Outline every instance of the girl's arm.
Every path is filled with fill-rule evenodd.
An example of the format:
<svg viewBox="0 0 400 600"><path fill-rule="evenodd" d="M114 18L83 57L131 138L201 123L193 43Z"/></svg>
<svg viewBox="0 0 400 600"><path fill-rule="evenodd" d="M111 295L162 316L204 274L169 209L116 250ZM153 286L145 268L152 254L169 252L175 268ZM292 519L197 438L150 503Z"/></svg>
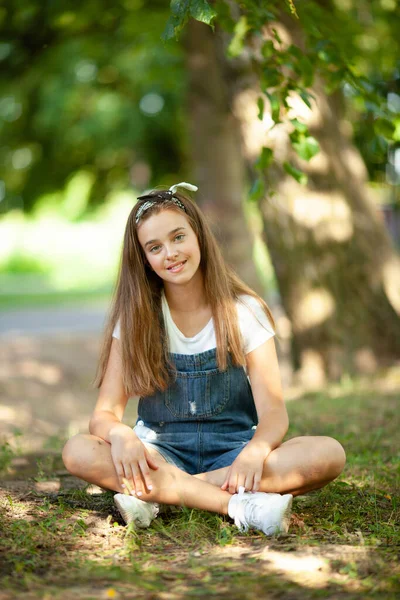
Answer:
<svg viewBox="0 0 400 600"><path fill-rule="evenodd" d="M227 473L222 489L227 490L232 494L236 493L243 485L247 491L255 491L259 490L263 469L264 461L273 450L280 445L288 429L288 417L283 398L278 362L273 337L246 355L247 367L258 417L259 423L252 439L244 448L232 464Z"/></svg>
<svg viewBox="0 0 400 600"><path fill-rule="evenodd" d="M117 475L122 486L125 487L125 479L131 489L131 493L140 496L145 489L152 489L151 469L156 470L158 467L131 427L122 423L123 414L129 397L124 390L122 374L122 365L118 340L113 339L109 358L104 379L101 386L96 406L90 421L89 428L91 434L101 438L111 445L111 455Z"/></svg>
<svg viewBox="0 0 400 600"><path fill-rule="evenodd" d="M114 433L116 428L126 428L131 429L126 425L122 424L122 419L126 405L128 400L128 396L125 392L122 380L122 363L119 348L119 341L113 338L109 359L104 378L100 388L98 399L92 416L90 420L89 427L90 433L99 437L111 444L110 434Z"/></svg>
<svg viewBox="0 0 400 600"><path fill-rule="evenodd" d="M267 454L280 445L288 429L289 421L287 412L283 397L279 368L274 339L270 338L265 343L246 355L247 368L259 422L251 443L263 445L267 449Z"/></svg>

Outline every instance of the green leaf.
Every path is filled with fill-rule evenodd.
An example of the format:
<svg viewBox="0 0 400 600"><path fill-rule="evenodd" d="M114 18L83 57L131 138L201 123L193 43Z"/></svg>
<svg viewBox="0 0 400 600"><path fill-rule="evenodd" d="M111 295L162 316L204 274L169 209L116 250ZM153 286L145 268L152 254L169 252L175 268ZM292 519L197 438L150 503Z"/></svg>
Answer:
<svg viewBox="0 0 400 600"><path fill-rule="evenodd" d="M262 120L264 115L264 109L265 105L264 100L262 97L259 97L257 101L257 105L259 110L258 115L258 119Z"/></svg>
<svg viewBox="0 0 400 600"><path fill-rule="evenodd" d="M273 40L269 40L265 42L264 41L263 47L262 45L261 52L262 56L266 59L274 56L277 52L272 41Z"/></svg>
<svg viewBox="0 0 400 600"><path fill-rule="evenodd" d="M249 201L254 202L255 202L261 199L265 194L265 184L263 179L259 178L255 180L249 193Z"/></svg>
<svg viewBox="0 0 400 600"><path fill-rule="evenodd" d="M315 98L309 93L304 90L299 93L299 94L303 101L307 106L307 107L311 109L311 105L310 98L313 99Z"/></svg>
<svg viewBox="0 0 400 600"><path fill-rule="evenodd" d="M188 4L189 4L188 0L171 0L170 4L170 8L172 15L174 15L178 17L182 15L187 16L188 14Z"/></svg>
<svg viewBox="0 0 400 600"><path fill-rule="evenodd" d="M238 56L242 53L244 45L244 40L246 35L250 28L246 16L242 16L236 24L234 30L234 35L229 45L228 50L228 54L230 57L234 57Z"/></svg>
<svg viewBox="0 0 400 600"><path fill-rule="evenodd" d="M274 67L268 67L263 69L260 84L261 82L261 87L266 89L275 87L280 85L283 78L282 70Z"/></svg>
<svg viewBox="0 0 400 600"><path fill-rule="evenodd" d="M263 147L260 155L255 164L255 167L257 170L264 171L269 167L273 159L273 151L272 149L267 147Z"/></svg>
<svg viewBox="0 0 400 600"><path fill-rule="evenodd" d="M308 181L308 178L306 174L296 168L288 162L284 161L283 166L286 172L291 176L299 183L303 185L306 185Z"/></svg>
<svg viewBox="0 0 400 600"><path fill-rule="evenodd" d="M388 144L387 140L383 137L379 135L375 135L368 145L369 147L369 151L376 161L376 162L380 162L385 159L388 149Z"/></svg>
<svg viewBox="0 0 400 600"><path fill-rule="evenodd" d="M306 133L308 130L308 126L303 123L302 123L296 119L291 119L290 121L294 127L296 131L300 132L301 133Z"/></svg>
<svg viewBox="0 0 400 600"><path fill-rule="evenodd" d="M212 20L217 16L217 13L210 5L206 0L190 0L190 15L195 19L206 24L211 25Z"/></svg>
<svg viewBox="0 0 400 600"><path fill-rule="evenodd" d="M279 97L276 93L272 93L266 92L266 94L270 102L271 110L271 115L272 119L275 123L279 123L280 121L280 102Z"/></svg>
<svg viewBox="0 0 400 600"><path fill-rule="evenodd" d="M311 87L314 77L314 69L312 63L306 55L302 54L298 60L298 66L303 78L303 85L306 87Z"/></svg>
<svg viewBox="0 0 400 600"><path fill-rule="evenodd" d="M179 35L186 23L189 17L189 4L188 0L171 0L170 6L171 14L166 24L164 31L161 36L164 41L168 41L168 40L173 38L178 39Z"/></svg>
<svg viewBox="0 0 400 600"><path fill-rule="evenodd" d="M168 20L164 31L161 37L164 41L174 38L177 40L182 30L186 24L190 16L201 22L209 25L213 28L211 22L217 15L216 11L212 8L206 0L171 0L170 6L171 14Z"/></svg>
<svg viewBox="0 0 400 600"><path fill-rule="evenodd" d="M310 136L301 136L298 141L292 144L298 156L304 160L308 161L316 155L320 151L319 145L317 141L314 137Z"/></svg>
<svg viewBox="0 0 400 600"><path fill-rule="evenodd" d="M399 142L400 140L400 118L396 119L395 120L394 122L395 130L393 134L393 140Z"/></svg>
<svg viewBox="0 0 400 600"><path fill-rule="evenodd" d="M282 40L279 35L276 29L274 28L273 27L272 32L274 37L279 44L283 43L282 42Z"/></svg>
<svg viewBox="0 0 400 600"><path fill-rule="evenodd" d="M374 121L374 130L377 135L380 135L389 140L392 140L397 127L395 125L392 121L383 118L379 118Z"/></svg>
<svg viewBox="0 0 400 600"><path fill-rule="evenodd" d="M294 4L293 0L286 0L287 4L292 15L298 19L299 17L297 13L296 8Z"/></svg>
<svg viewBox="0 0 400 600"><path fill-rule="evenodd" d="M183 26L179 29L179 22L177 22L176 18L171 16L168 20L166 24L165 28L161 36L161 40L167 41L174 38L177 39L177 34L176 36L175 31L181 30Z"/></svg>

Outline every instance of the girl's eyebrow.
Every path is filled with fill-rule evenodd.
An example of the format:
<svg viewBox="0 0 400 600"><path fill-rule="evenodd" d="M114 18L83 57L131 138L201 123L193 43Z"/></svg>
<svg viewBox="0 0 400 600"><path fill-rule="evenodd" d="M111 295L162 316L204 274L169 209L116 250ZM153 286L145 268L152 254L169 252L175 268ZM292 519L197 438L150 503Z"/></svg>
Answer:
<svg viewBox="0 0 400 600"><path fill-rule="evenodd" d="M169 236L174 234L180 230L185 230L185 227L181 226L182 227L178 227L172 230L168 233ZM159 241L158 239L154 239L152 240L148 240L150 241L146 242L144 247L146 248L147 246Z"/></svg>

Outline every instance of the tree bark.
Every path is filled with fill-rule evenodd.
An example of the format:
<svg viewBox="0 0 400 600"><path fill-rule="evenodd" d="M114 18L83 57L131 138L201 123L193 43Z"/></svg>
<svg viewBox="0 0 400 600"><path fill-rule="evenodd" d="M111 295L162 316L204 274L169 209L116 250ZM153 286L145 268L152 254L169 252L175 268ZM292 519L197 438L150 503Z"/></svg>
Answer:
<svg viewBox="0 0 400 600"><path fill-rule="evenodd" d="M319 118L314 118L309 130L320 143L321 154L308 163L298 165L308 173L309 181L306 189L281 174L277 183L279 210L274 202L264 200L261 205L266 236L281 289L284 306L292 322L294 358L297 366L307 368L306 362L313 357L331 376L336 377L347 371L372 370L376 365L389 362L400 357L400 261L368 195L365 167L359 154L346 133L347 125L342 118L341 99L339 95L328 97L320 84L313 88Z"/></svg>
<svg viewBox="0 0 400 600"><path fill-rule="evenodd" d="M243 207L246 178L246 166L242 152L242 145L240 123L232 112L232 104L239 88L244 85L251 65L246 65L238 61L228 61L225 56L224 37L222 33L214 34L208 26L192 19L187 28L184 43L187 53L187 64L189 79L189 89L187 101L187 113L189 125L188 152L192 159L194 178L199 187L199 191L196 197L200 205L211 220L214 232L222 248L224 256L244 281L252 288L263 294L262 288L253 259L253 240L250 232L246 225Z"/></svg>
<svg viewBox="0 0 400 600"><path fill-rule="evenodd" d="M318 386L324 383L326 376L336 379L344 373L371 372L379 365L386 365L400 358L400 260L368 195L366 168L349 135L350 126L343 118L343 100L340 95L327 96L321 84L317 84L312 91L316 101L311 112L295 100L292 115L309 124L310 132L320 142L321 152L308 163L296 158L289 142L287 125L273 127L269 137L262 131L257 141L254 134L257 110L256 101L261 92L254 90L247 92L246 112L238 105L235 113L242 116L242 126L245 142L244 150L251 164L263 145L274 146L277 161L268 173L273 192L260 202L264 228L264 240L268 247L275 272L283 305L292 325L292 355L294 366L302 382ZM308 184L302 187L280 167L286 159L308 174ZM254 104L253 117L247 117L250 103Z"/></svg>
<svg viewBox="0 0 400 600"><path fill-rule="evenodd" d="M190 143L196 176L203 198L203 207L218 225L217 234L224 247L225 255L247 282L255 288L250 236L243 224L242 202L246 181L246 168L250 171L263 145L274 146L276 161L268 176L274 191L260 203L265 239L273 263L283 305L292 327L292 359L301 381L313 385L322 385L327 377L338 378L344 373L369 372L400 357L400 261L373 204L368 197L366 168L351 139L351 126L343 119L343 100L339 95L328 97L319 83L312 91L317 99L312 111L295 99L292 115L309 124L311 134L318 139L322 151L308 163L296 159L290 146L287 125L278 125L266 136L266 124L258 119L257 99L260 95L255 72L250 64L226 59L223 35L197 22L191 22L186 40L190 78L188 109L190 121ZM298 185L280 166L288 159L307 173L309 178L307 186Z"/></svg>

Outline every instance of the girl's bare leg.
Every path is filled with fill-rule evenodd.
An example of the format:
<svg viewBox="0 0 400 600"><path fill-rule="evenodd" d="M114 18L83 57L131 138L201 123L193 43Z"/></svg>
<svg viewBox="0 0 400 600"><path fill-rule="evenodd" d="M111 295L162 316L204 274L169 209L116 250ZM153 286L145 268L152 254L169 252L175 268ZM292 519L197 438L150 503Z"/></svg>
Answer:
<svg viewBox="0 0 400 600"><path fill-rule="evenodd" d="M343 470L346 460L345 453L339 442L332 438L323 436L304 436L294 438L283 443L277 448L271 452L265 461L262 479L260 486L260 491L265 492L289 493L297 495L322 487L337 477ZM205 473L198 474L194 477L220 487L224 482L228 471L228 467Z"/></svg>
<svg viewBox="0 0 400 600"><path fill-rule="evenodd" d="M147 447L148 451L152 455L159 466L158 470L151 470L153 489L149 491L144 490L141 500L166 504L179 505L206 510L223 514L228 514L228 503L232 495L207 482L186 473L166 462L162 456L152 448ZM69 440L63 449L63 460L66 467L72 474L88 482L93 483L101 487L119 492L124 491L118 478L112 461L110 444L95 436L87 434L78 434Z"/></svg>

